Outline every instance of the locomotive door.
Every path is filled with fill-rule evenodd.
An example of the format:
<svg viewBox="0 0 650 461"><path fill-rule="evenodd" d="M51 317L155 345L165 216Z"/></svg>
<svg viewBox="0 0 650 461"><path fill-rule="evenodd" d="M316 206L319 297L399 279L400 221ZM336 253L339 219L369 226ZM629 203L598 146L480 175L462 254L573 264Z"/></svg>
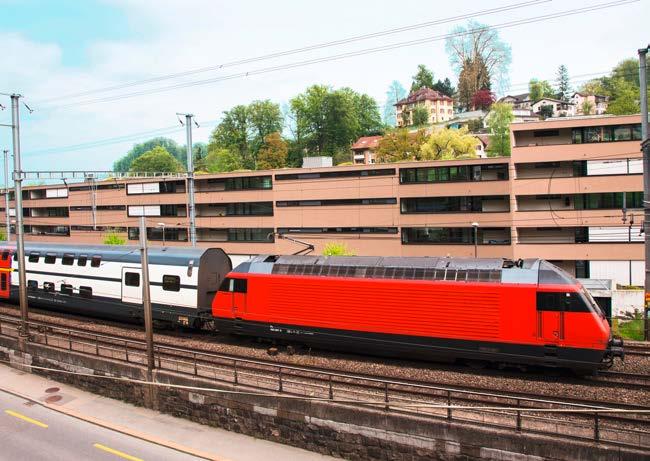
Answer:
<svg viewBox="0 0 650 461"><path fill-rule="evenodd" d="M141 304L142 302L141 269L138 268L122 267L121 290L121 298L122 302L134 303Z"/></svg>
<svg viewBox="0 0 650 461"><path fill-rule="evenodd" d="M234 318L239 318L246 313L247 293L247 280L243 279L231 279L232 303L232 312Z"/></svg>
<svg viewBox="0 0 650 461"><path fill-rule="evenodd" d="M562 313L558 311L542 311L538 313L541 317L541 334L542 338L545 343L556 343L561 339L562 319Z"/></svg>
<svg viewBox="0 0 650 461"><path fill-rule="evenodd" d="M0 271L0 298L8 299L10 297L11 283L11 275L12 269L8 269L2 268Z"/></svg>

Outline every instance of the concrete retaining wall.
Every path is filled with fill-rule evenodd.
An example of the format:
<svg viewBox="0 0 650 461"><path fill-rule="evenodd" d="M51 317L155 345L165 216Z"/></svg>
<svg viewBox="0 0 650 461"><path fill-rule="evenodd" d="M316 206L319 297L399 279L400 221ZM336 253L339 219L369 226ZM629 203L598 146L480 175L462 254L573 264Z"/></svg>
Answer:
<svg viewBox="0 0 650 461"><path fill-rule="evenodd" d="M121 400L208 425L351 460L496 460L500 461L591 460L613 461L649 459L648 455L640 451L629 450L495 429L395 414L337 404L271 397L217 393L208 391L192 391L161 386L151 386L104 378L98 376L126 377L145 381L147 371L137 366L55 349L40 345L28 344L25 353L20 353L14 340L0 337L0 360L9 361L18 368L25 364L95 375L83 376L33 369L34 373L87 390L100 395ZM209 388L233 389L204 379L194 379L165 371L155 371L154 380L159 383ZM240 386L239 391L249 390Z"/></svg>

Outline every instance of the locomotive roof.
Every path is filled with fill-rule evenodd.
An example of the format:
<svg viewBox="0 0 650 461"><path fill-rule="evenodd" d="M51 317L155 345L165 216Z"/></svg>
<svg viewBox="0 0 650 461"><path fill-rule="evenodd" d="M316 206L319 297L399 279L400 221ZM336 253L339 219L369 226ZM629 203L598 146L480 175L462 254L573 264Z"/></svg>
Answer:
<svg viewBox="0 0 650 461"><path fill-rule="evenodd" d="M49 253L56 253L60 255L67 253L84 254L90 257L94 255L101 255L103 260L133 263L140 263L140 247L133 245L102 245L46 243L26 241L25 246L25 253L38 252L42 254ZM215 251L224 252L219 248L168 247L153 246L148 248L149 261L153 264L172 265L187 265L190 260L198 261L208 251ZM4 243L1 247L15 250L15 242Z"/></svg>

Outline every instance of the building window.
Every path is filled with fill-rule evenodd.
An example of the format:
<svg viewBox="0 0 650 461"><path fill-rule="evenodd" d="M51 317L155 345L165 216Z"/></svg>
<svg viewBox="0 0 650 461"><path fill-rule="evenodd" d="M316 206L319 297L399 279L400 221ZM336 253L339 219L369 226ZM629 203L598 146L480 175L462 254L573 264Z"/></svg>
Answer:
<svg viewBox="0 0 650 461"><path fill-rule="evenodd" d="M140 275L139 273L131 272L126 272L124 278L124 282L125 286L136 287L140 286Z"/></svg>
<svg viewBox="0 0 650 461"><path fill-rule="evenodd" d="M278 234L290 234L294 233L311 234L397 234L398 230L396 227L328 227L324 228L308 227L304 228L278 228Z"/></svg>
<svg viewBox="0 0 650 461"><path fill-rule="evenodd" d="M417 227L407 228L402 227L402 244L474 244L474 229L470 227L469 228L427 227L415 228ZM509 228L477 228L478 244L509 245L511 240Z"/></svg>
<svg viewBox="0 0 650 461"><path fill-rule="evenodd" d="M389 169L354 170L343 171L306 173L286 174L275 174L275 180L300 180L321 179L344 178L387 176L394 176L396 173L396 169Z"/></svg>
<svg viewBox="0 0 650 461"><path fill-rule="evenodd" d="M368 198L366 199L337 199L315 200L304 200L282 201L276 201L276 207L290 207L313 206L336 206L359 205L390 205L398 203L396 198Z"/></svg>
<svg viewBox="0 0 650 461"><path fill-rule="evenodd" d="M572 128L572 144L607 142L620 141L641 140L641 124L631 124L629 125L616 125Z"/></svg>
<svg viewBox="0 0 650 461"><path fill-rule="evenodd" d="M273 216L273 202L242 202L240 203L229 203L225 205L226 209L225 212L226 216Z"/></svg>
<svg viewBox="0 0 650 461"><path fill-rule="evenodd" d="M216 179L213 181L224 185L224 189L228 191L237 190L249 190L272 189L272 176L246 176L244 177L237 177L222 179ZM214 180L208 180L209 183Z"/></svg>
<svg viewBox="0 0 650 461"><path fill-rule="evenodd" d="M70 295L74 294L73 293L73 286L69 284L61 284L60 291L61 294Z"/></svg>
<svg viewBox="0 0 650 461"><path fill-rule="evenodd" d="M405 198L401 199L401 214L422 213L440 213L463 212L509 212L509 201L508 196L466 196L464 197L434 197L412 198Z"/></svg>
<svg viewBox="0 0 650 461"><path fill-rule="evenodd" d="M162 286L163 290L168 291L173 291L177 292L180 291L180 277L175 275L163 275Z"/></svg>
<svg viewBox="0 0 650 461"><path fill-rule="evenodd" d="M227 236L227 241L236 242L273 242L274 240L273 228L229 228Z"/></svg>
<svg viewBox="0 0 650 461"><path fill-rule="evenodd" d="M404 168L400 169L400 183L405 184L418 183L454 182L475 181L500 180L508 180L508 164L492 164L490 165L464 165L445 167Z"/></svg>

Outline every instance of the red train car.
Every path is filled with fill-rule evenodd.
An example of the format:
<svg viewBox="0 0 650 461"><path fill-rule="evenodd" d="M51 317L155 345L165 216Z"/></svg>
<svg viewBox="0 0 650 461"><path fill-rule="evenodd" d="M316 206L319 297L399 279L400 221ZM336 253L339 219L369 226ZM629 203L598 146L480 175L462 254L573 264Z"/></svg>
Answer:
<svg viewBox="0 0 650 461"><path fill-rule="evenodd" d="M221 331L252 336L290 340L324 348L332 348L376 355L436 360L473 360L517 364L536 364L588 371L610 365L615 356L622 356L622 342L612 338L609 326L603 313L579 282L558 268L543 260L462 259L442 258L276 256L259 256L238 266L224 281L214 299L212 308L217 328Z"/></svg>

